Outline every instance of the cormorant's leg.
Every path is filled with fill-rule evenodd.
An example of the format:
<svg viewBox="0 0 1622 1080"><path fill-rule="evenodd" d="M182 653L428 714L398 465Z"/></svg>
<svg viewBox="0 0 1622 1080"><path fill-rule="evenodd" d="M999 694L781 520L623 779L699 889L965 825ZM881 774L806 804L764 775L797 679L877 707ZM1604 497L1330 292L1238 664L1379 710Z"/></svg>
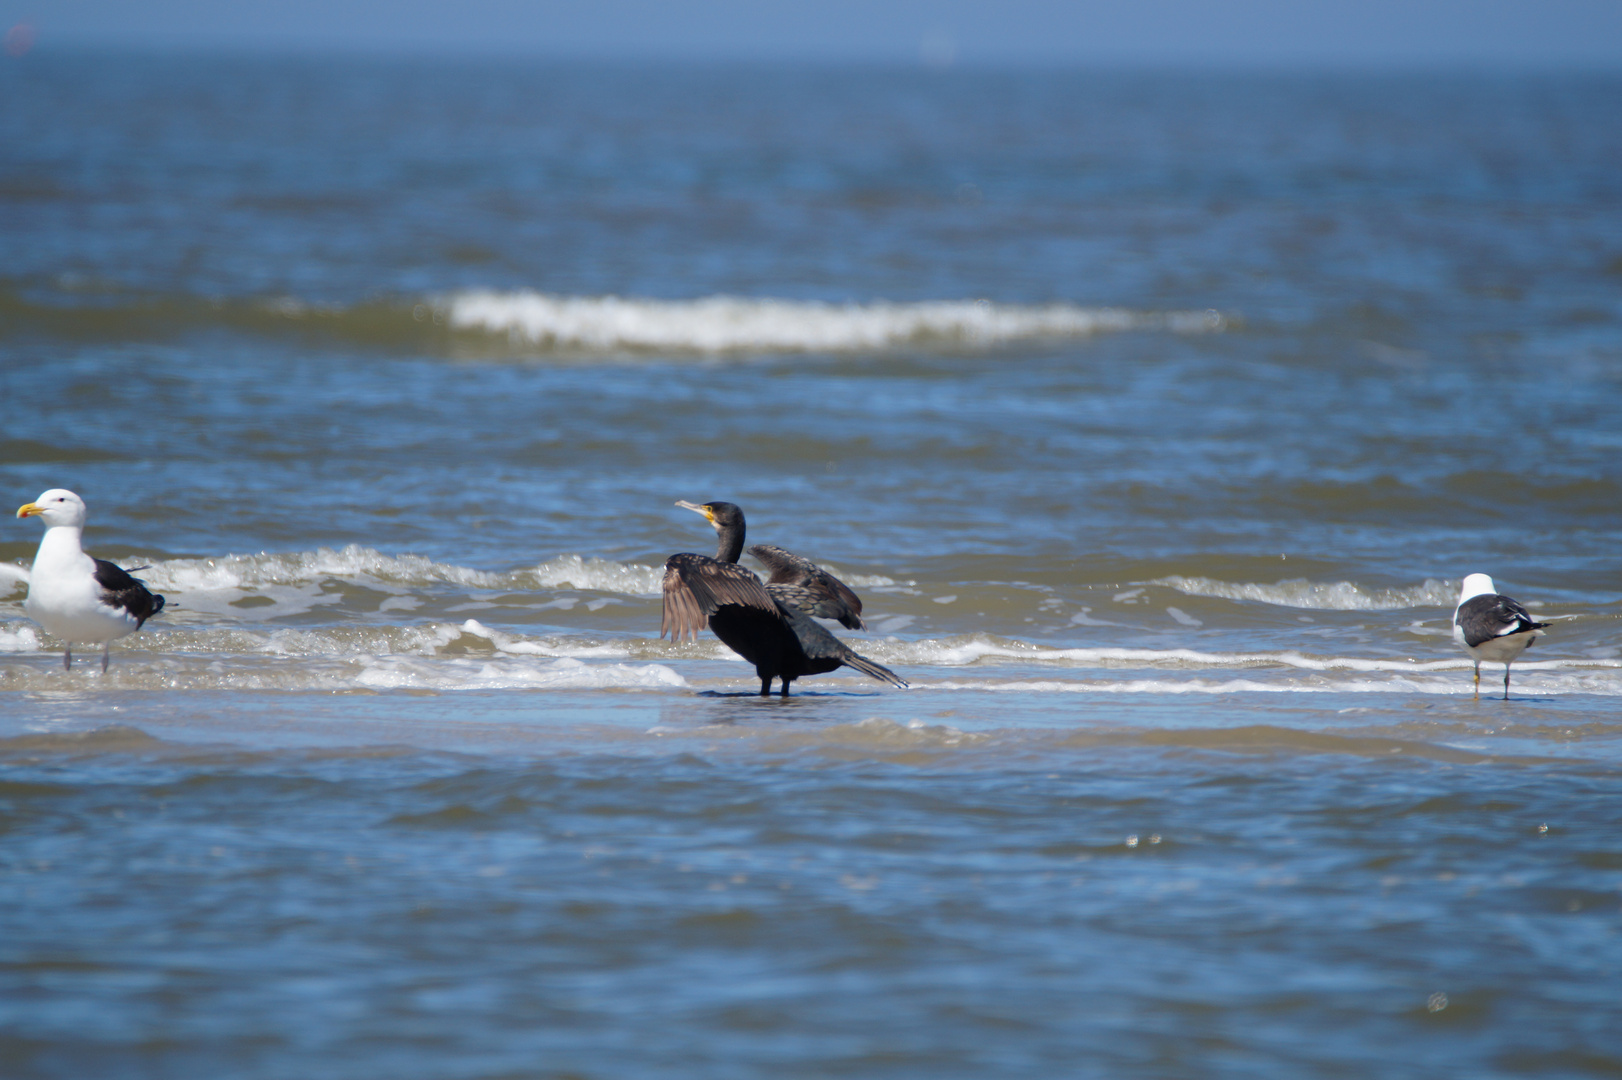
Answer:
<svg viewBox="0 0 1622 1080"><path fill-rule="evenodd" d="M104 644L104 648L102 668L103 675L108 671L110 642Z"/></svg>
<svg viewBox="0 0 1622 1080"><path fill-rule="evenodd" d="M1480 661L1476 660L1474 666L1475 699L1479 700L1479 688L1480 676L1479 667Z"/></svg>
<svg viewBox="0 0 1622 1080"><path fill-rule="evenodd" d="M1507 662L1504 679L1504 700L1508 700L1509 696L1510 666Z"/></svg>
<svg viewBox="0 0 1622 1080"><path fill-rule="evenodd" d="M769 675L762 678L762 685L760 693L761 696L770 696L770 687L773 680Z"/></svg>
<svg viewBox="0 0 1622 1080"><path fill-rule="evenodd" d="M65 647L64 658L64 670L70 670L71 666L71 646L70 644Z"/></svg>

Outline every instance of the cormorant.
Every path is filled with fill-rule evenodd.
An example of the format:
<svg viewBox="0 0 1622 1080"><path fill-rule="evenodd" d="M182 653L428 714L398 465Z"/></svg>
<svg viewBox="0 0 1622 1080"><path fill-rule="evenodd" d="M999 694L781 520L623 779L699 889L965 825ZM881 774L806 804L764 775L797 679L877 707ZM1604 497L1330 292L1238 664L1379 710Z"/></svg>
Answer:
<svg viewBox="0 0 1622 1080"><path fill-rule="evenodd" d="M87 506L78 495L65 489L50 489L17 510L17 518L38 517L47 526L29 576L29 590L24 606L28 615L66 643L63 667L71 668L71 645L74 641L104 644L102 670L107 671L109 641L134 632L164 607L165 597L151 593L142 582L111 562L93 558L82 551L81 541Z"/></svg>
<svg viewBox="0 0 1622 1080"><path fill-rule="evenodd" d="M1453 618L1453 635L1474 659L1476 695L1479 699L1480 664L1483 660L1505 664L1504 701L1509 698L1510 663L1534 642L1549 624L1535 622L1523 606L1514 599L1497 593L1490 575L1478 574L1467 575L1462 584L1460 599Z"/></svg>
<svg viewBox="0 0 1622 1080"><path fill-rule="evenodd" d="M667 562L663 585L664 606L660 637L669 632L673 641L695 636L707 625L730 648L754 664L762 681L761 696L769 695L773 679L782 679L782 696L788 696L791 681L806 675L826 673L845 665L902 688L908 684L886 668L854 652L809 616L833 618L850 628L862 628L860 600L846 585L814 564L781 549L760 545L749 550L772 570L772 582L763 585L758 577L736 563L744 544L745 524L742 511L732 503L716 502L699 505L683 501L675 504L704 514L718 532L718 549L715 558L689 553L674 554Z"/></svg>

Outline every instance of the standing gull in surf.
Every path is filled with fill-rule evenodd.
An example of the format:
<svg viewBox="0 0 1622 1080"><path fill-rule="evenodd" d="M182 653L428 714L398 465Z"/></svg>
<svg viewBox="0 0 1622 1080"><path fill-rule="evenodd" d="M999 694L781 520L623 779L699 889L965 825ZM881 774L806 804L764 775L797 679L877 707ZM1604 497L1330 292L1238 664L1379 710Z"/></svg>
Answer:
<svg viewBox="0 0 1622 1080"><path fill-rule="evenodd" d="M1474 659L1476 695L1479 699L1480 665L1482 661L1504 663L1504 701L1509 697L1510 664L1543 633L1548 624L1534 621L1523 606L1514 599L1497 593L1492 580L1487 574L1469 574L1462 583L1460 600L1453 617L1453 636Z"/></svg>
<svg viewBox="0 0 1622 1080"><path fill-rule="evenodd" d="M27 614L65 644L64 668L71 668L71 643L103 644L102 672L107 671L109 642L134 632L164 607L164 597L150 592L142 582L111 562L90 557L82 549L81 542L86 516L85 502L76 494L64 489L51 489L18 509L17 518L38 517L47 526L29 576L29 592L24 605Z"/></svg>
<svg viewBox="0 0 1622 1080"><path fill-rule="evenodd" d="M667 560L663 586L664 607L660 637L668 632L675 642L708 626L724 644L755 665L763 697L769 694L773 679L782 678L782 696L788 697L790 682L805 675L827 673L845 665L902 688L908 684L888 669L852 651L810 616L834 618L849 627L861 627L860 601L846 585L808 561L768 546L750 550L774 571L771 584L736 563L743 549L745 526L742 511L732 503L716 502L699 505L683 501L675 504L704 514L719 534L716 557L681 552Z"/></svg>

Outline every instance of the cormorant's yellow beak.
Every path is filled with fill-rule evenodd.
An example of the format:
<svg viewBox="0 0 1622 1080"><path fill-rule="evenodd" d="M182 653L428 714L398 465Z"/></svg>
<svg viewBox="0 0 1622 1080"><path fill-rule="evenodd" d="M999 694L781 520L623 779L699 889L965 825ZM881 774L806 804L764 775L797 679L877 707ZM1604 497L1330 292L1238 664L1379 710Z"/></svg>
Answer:
<svg viewBox="0 0 1622 1080"><path fill-rule="evenodd" d="M31 502L20 506L15 515L19 519L40 515L46 512L46 508L39 506L37 503Z"/></svg>
<svg viewBox="0 0 1622 1080"><path fill-rule="evenodd" d="M714 512L707 506L696 504L683 500L675 502L676 506L688 509L702 514L713 526L715 523Z"/></svg>

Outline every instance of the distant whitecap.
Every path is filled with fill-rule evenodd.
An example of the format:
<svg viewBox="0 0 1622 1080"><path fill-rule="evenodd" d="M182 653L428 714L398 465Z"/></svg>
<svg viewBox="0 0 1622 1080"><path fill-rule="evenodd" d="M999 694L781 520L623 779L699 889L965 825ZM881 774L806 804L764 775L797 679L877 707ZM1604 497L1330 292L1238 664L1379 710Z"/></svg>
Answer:
<svg viewBox="0 0 1622 1080"><path fill-rule="evenodd" d="M690 300L559 296L530 291L467 291L442 298L437 305L450 329L506 336L510 342L536 348L589 352L670 351L712 354L732 352L844 352L913 346L984 348L1046 338L1074 338L1134 330L1158 330L1180 333L1218 332L1227 327L1229 319L1217 311L1153 312L1069 304L1019 305L977 300L847 303L714 296Z"/></svg>
<svg viewBox="0 0 1622 1080"><path fill-rule="evenodd" d="M1173 588L1185 595L1260 602L1285 607L1340 611L1374 611L1450 605L1453 601L1453 589L1446 583L1432 578L1414 587L1381 589L1368 587L1352 582L1315 582L1304 579L1289 579L1270 584L1256 583L1232 583L1204 577L1168 576L1148 583Z"/></svg>

